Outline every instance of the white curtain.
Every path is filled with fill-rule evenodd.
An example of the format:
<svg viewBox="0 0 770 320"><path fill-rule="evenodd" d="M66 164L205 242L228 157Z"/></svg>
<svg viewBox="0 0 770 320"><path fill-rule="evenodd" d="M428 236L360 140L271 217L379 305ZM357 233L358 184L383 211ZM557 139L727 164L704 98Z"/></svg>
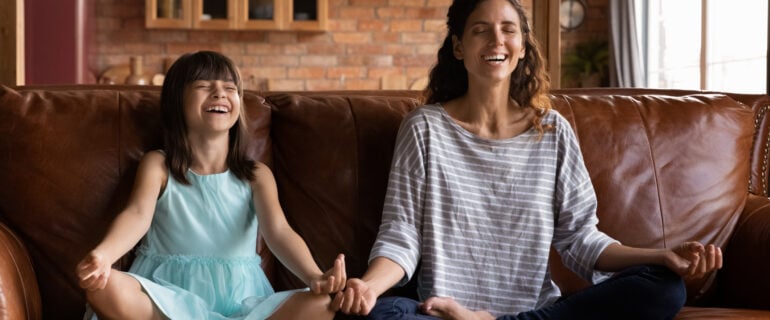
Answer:
<svg viewBox="0 0 770 320"><path fill-rule="evenodd" d="M616 87L646 87L644 63L640 39L642 39L640 31L637 27L636 2L644 0L610 0L611 32L610 85Z"/></svg>

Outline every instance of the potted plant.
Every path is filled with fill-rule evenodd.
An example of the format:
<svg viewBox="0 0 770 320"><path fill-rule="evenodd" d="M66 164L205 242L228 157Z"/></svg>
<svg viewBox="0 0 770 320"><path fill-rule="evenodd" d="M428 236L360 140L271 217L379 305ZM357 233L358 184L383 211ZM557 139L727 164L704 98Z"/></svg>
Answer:
<svg viewBox="0 0 770 320"><path fill-rule="evenodd" d="M607 71L609 63L609 49L607 41L595 40L578 43L575 48L566 54L562 66L562 73L565 80L571 81L581 87L597 87L602 85L602 80L607 78Z"/></svg>

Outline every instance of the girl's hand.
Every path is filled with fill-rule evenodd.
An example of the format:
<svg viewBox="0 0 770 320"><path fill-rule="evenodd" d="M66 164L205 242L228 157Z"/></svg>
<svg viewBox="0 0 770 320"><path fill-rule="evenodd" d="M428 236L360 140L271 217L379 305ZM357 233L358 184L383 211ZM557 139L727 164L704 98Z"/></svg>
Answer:
<svg viewBox="0 0 770 320"><path fill-rule="evenodd" d="M713 271L722 267L722 253L720 248L711 244L705 247L699 242L692 241L686 242L672 249L666 257L665 262L666 266L680 275L685 278L699 278Z"/></svg>
<svg viewBox="0 0 770 320"><path fill-rule="evenodd" d="M90 291L100 290L104 288L108 282L111 270L111 265L103 255L96 251L92 251L76 266L76 271L80 287Z"/></svg>
<svg viewBox="0 0 770 320"><path fill-rule="evenodd" d="M343 290L347 280L345 266L344 254L339 254L335 260L333 267L326 272L320 279L312 280L310 286L313 293L320 294L331 294Z"/></svg>

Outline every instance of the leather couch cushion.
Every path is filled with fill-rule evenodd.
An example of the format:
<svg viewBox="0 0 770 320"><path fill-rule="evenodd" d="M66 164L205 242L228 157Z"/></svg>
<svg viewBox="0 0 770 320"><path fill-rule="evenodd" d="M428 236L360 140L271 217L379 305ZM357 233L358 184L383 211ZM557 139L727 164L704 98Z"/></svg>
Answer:
<svg viewBox="0 0 770 320"><path fill-rule="evenodd" d="M365 92L349 92L344 95L314 94L279 94L268 97L268 102L274 106L272 128L274 169L282 205L289 222L304 238L322 269L328 269L339 252L347 252L346 261L349 277L361 276L366 269L370 249L378 230L385 191L396 134L401 120L406 113L419 105L417 99L401 96L370 95ZM272 276L276 290L305 286L281 267Z"/></svg>
<svg viewBox="0 0 770 320"><path fill-rule="evenodd" d="M557 110L567 117L576 133L599 200L598 212L600 229L627 245L651 248L669 248L688 240L693 240L725 246L746 200L749 174L749 160L753 136L753 112L749 107L726 96L712 93L680 96L647 95L628 96L598 95L594 96L556 95L553 100ZM691 300L708 290L709 283L689 282L688 287ZM576 289L574 283L565 285L568 292Z"/></svg>

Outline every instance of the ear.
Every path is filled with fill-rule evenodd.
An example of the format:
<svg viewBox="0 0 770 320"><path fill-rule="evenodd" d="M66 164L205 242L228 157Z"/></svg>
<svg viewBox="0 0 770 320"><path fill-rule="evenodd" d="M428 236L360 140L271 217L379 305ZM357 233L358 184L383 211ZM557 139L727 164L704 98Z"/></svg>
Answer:
<svg viewBox="0 0 770 320"><path fill-rule="evenodd" d="M452 41L453 51L455 58L459 60L463 60L463 56L462 47L461 41L458 39L456 35L452 35Z"/></svg>

